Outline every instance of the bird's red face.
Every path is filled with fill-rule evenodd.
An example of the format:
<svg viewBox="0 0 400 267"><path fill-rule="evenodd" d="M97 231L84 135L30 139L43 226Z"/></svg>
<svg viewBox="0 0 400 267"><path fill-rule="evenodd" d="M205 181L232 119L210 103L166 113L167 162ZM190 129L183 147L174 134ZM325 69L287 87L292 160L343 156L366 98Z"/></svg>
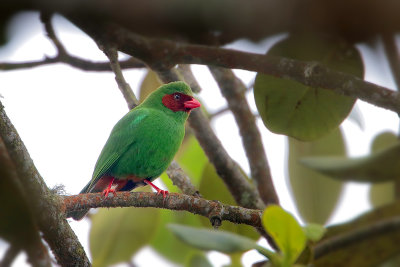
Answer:
<svg viewBox="0 0 400 267"><path fill-rule="evenodd" d="M181 93L176 93L165 95L162 99L162 103L168 108L175 112L178 111L190 112L192 109L200 107L201 105L196 99L191 96Z"/></svg>

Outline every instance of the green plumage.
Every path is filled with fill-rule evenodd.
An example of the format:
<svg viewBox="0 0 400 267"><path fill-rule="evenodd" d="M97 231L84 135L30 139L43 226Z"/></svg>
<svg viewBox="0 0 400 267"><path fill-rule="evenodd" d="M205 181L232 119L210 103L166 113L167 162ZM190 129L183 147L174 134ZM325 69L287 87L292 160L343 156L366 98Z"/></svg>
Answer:
<svg viewBox="0 0 400 267"><path fill-rule="evenodd" d="M178 92L192 97L192 92L189 86L183 82L174 82L162 86L147 97L144 102L133 109L122 118L118 122L114 127L96 163L91 181L84 187L81 193L98 192L96 185L100 178L108 176L123 180L133 176L152 181L164 172L173 159L181 144L185 133L185 123L190 112L180 111L174 111L168 108L163 104L162 100L165 95L170 95ZM80 219L86 214L88 210L74 212L71 216L75 219ZM138 181L132 188L144 184Z"/></svg>

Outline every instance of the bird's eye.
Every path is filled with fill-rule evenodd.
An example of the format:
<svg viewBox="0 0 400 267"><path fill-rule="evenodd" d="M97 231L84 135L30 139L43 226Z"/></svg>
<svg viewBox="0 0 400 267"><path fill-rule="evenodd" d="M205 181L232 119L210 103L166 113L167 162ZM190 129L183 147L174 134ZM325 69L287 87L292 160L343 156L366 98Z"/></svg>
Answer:
<svg viewBox="0 0 400 267"><path fill-rule="evenodd" d="M178 94L174 94L174 99L176 100L180 100L181 96Z"/></svg>

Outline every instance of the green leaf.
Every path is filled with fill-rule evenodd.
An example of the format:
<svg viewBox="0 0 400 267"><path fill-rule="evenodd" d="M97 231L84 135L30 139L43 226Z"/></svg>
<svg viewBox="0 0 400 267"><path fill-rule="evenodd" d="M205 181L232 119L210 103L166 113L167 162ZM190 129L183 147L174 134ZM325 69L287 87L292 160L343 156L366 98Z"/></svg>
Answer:
<svg viewBox="0 0 400 267"><path fill-rule="evenodd" d="M159 225L159 209L153 208L113 208L109 209L100 209L92 218L92 224L90 232L90 249L93 259L93 266L108 266L112 264L129 261L135 252L150 242Z"/></svg>
<svg viewBox="0 0 400 267"><path fill-rule="evenodd" d="M323 225L310 223L312 224L309 224L304 227L303 228L307 237L308 240L315 242L319 241L322 238L326 231L326 229Z"/></svg>
<svg viewBox="0 0 400 267"><path fill-rule="evenodd" d="M273 239L279 248L283 255L283 261L286 266L290 266L296 261L300 254L306 246L306 237L305 233L302 228L293 216L289 213L284 210L279 206L275 205L269 205L265 210L262 217L262 223L268 234L270 234Z"/></svg>
<svg viewBox="0 0 400 267"><path fill-rule="evenodd" d="M354 158L338 157L310 157L301 159L301 163L312 169L336 179L341 180L348 180L352 181L377 183L395 180L400 177L400 142L388 148L366 156Z"/></svg>
<svg viewBox="0 0 400 267"><path fill-rule="evenodd" d="M164 257L173 262L180 264L184 264L187 259L186 255L190 255L194 253L198 253L203 254L203 252L189 246L188 246L180 240L167 229L166 230L167 225L171 223L175 223L182 224L190 226L196 226L198 227L202 225L199 220L199 216L186 212L182 212L167 210L160 210L161 215L161 219L160 226L155 234L155 237L151 240L151 244L152 248Z"/></svg>
<svg viewBox="0 0 400 267"><path fill-rule="evenodd" d="M204 167L208 161L208 159L200 145L195 137L192 134L182 145L176 156L177 161L180 165L184 172L188 174L191 179L191 181L195 187L199 187L201 178L203 173Z"/></svg>
<svg viewBox="0 0 400 267"><path fill-rule="evenodd" d="M189 227L183 225L171 224L167 226L174 234L184 242L194 247L204 250L214 250L228 254L241 252L245 252L251 249L255 249L257 246L256 242L251 239L241 236L224 231L211 229Z"/></svg>
<svg viewBox="0 0 400 267"><path fill-rule="evenodd" d="M204 254L205 253L193 253L193 254L189 256L189 257L185 264L185 267L211 267L213 266L208 259Z"/></svg>
<svg viewBox="0 0 400 267"><path fill-rule="evenodd" d="M289 155L288 160L289 176L289 180L295 201L296 206L303 220L308 223L312 223L325 224L329 218L337 204L342 190L343 183L329 178L310 169L305 167L297 161L302 158L308 156L312 156L319 157L329 155L345 155L345 144L339 128L328 135L314 142L302 142L289 137Z"/></svg>
<svg viewBox="0 0 400 267"><path fill-rule="evenodd" d="M162 83L159 79L156 73L150 70L148 70L147 73L140 86L139 97L139 101L140 103L152 92L162 85Z"/></svg>
<svg viewBox="0 0 400 267"><path fill-rule="evenodd" d="M259 73L256 77L254 91L255 102L260 115L266 127L272 132L287 135L305 141L315 140L327 134L339 126L349 113L356 99L337 94L331 90L306 86L299 82L279 77ZM269 50L268 55L280 56L305 61L317 61L335 70L352 74L362 78L364 73L362 59L356 48L342 40L308 34L297 34L280 41Z"/></svg>
<svg viewBox="0 0 400 267"><path fill-rule="evenodd" d="M233 205L237 205L233 197L222 180L216 172L214 166L210 163L208 161L204 168L199 189L200 192L204 198L208 199L217 200L225 204ZM234 224L225 220L219 228L222 230L228 231L242 235L255 240L259 238L259 234L254 230L254 228L247 225L239 224ZM199 218L205 227L212 228L210 221L204 217Z"/></svg>
<svg viewBox="0 0 400 267"><path fill-rule="evenodd" d="M385 182L377 184L372 184L370 188L369 196L372 206L377 207L393 202L395 199L395 184L392 180L388 182ZM372 152L377 152L385 149L399 142L398 138L394 133L390 132L383 132L376 136L372 143L371 148Z"/></svg>

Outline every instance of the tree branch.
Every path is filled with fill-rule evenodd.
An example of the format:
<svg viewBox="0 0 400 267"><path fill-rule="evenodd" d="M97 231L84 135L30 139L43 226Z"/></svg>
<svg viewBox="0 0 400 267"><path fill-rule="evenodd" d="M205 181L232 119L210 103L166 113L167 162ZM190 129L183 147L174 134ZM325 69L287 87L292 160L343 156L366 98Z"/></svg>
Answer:
<svg viewBox="0 0 400 267"><path fill-rule="evenodd" d="M208 46L179 43L164 39L159 39L147 38L131 32L117 25L112 24L102 25L92 25L89 21L78 20L75 18L69 18L74 22L83 30L92 36L111 41L115 44L119 50L141 60L147 64L153 69L169 69L177 64L199 64L216 66L233 69L241 69L258 72L266 74L296 81L308 86L328 89L340 94L360 99L380 107L388 109L400 113L400 94L384 87L365 81L353 75L332 70L316 62L304 62L292 59L279 57L268 55L263 55Z"/></svg>
<svg viewBox="0 0 400 267"><path fill-rule="evenodd" d="M189 177L185 174L176 161L173 161L170 165L166 171L166 172L169 177L173 182L173 184L177 186L184 194L194 196L200 197L201 196L199 192L191 182Z"/></svg>
<svg viewBox="0 0 400 267"><path fill-rule="evenodd" d="M84 251L75 234L70 227L63 214L60 210L60 198L49 190L36 168L27 150L14 127L6 114L3 106L0 101L0 136L3 140L9 155L16 168L17 174L24 186L25 192L29 197L39 229L43 233L43 237L51 248L58 262L62 266L89 266L90 263Z"/></svg>
<svg viewBox="0 0 400 267"><path fill-rule="evenodd" d="M81 194L73 196L64 196L62 209L67 215L71 212L87 208L110 207L154 207L175 210L186 211L213 219L217 214L213 211L218 211L217 215L221 221L229 221L235 223L247 224L257 228L262 227L261 220L262 210L254 210L241 207L222 204L218 201L212 201L192 196L170 192L164 200L162 196L149 192L118 192L112 197L105 197L99 193L95 193Z"/></svg>
<svg viewBox="0 0 400 267"><path fill-rule="evenodd" d="M119 64L118 58L118 54L117 50L113 47L106 46L102 46L98 45L103 48L103 51L108 58L110 62L111 69L112 69L115 75L115 79L118 85L118 86L124 97L129 109L132 109L137 106L139 102L138 101L130 86L126 81L122 73L121 68Z"/></svg>
<svg viewBox="0 0 400 267"><path fill-rule="evenodd" d="M372 224L366 225L342 234L336 235L330 238L323 240L314 246L313 250L314 252L314 258L316 259L320 258L329 253L339 249L343 249L347 246L369 239L382 234L385 234L400 230L400 216L382 220L378 222Z"/></svg>
<svg viewBox="0 0 400 267"><path fill-rule="evenodd" d="M242 142L245 149L246 155L249 162L251 173L251 177L255 180L259 193L265 204L278 204L279 200L274 188L267 159L262 142L260 134L256 125L255 117L254 117L245 97L245 93L247 90L246 86L236 77L232 71L224 68L210 66L209 68L214 78L217 82L220 88L222 95L226 98L228 105L234 116L242 138Z"/></svg>

